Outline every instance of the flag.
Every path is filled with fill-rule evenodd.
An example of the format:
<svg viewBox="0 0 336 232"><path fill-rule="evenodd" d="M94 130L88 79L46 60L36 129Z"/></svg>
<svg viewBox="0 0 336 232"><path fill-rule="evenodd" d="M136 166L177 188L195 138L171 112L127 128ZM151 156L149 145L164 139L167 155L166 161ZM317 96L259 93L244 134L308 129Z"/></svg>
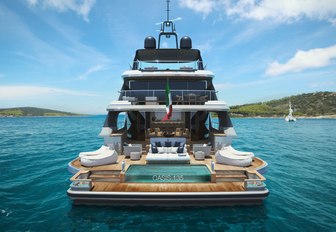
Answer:
<svg viewBox="0 0 336 232"><path fill-rule="evenodd" d="M167 81L166 88L165 93L166 91L166 114L164 118L163 117L162 121L169 120L172 114L172 100L169 84L168 79Z"/></svg>

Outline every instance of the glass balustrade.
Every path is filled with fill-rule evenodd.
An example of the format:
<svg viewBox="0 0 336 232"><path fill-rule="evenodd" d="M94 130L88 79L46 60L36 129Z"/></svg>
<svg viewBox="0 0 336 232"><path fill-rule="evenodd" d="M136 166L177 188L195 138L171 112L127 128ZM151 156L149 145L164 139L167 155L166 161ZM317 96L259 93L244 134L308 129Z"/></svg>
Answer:
<svg viewBox="0 0 336 232"><path fill-rule="evenodd" d="M208 101L217 100L216 93L218 92L214 90L178 90L172 89L170 91L173 103L173 104L177 105L181 104L182 105L188 104L192 105L203 104ZM135 104L165 104L166 100L166 90L120 90L120 96L119 100L129 101Z"/></svg>

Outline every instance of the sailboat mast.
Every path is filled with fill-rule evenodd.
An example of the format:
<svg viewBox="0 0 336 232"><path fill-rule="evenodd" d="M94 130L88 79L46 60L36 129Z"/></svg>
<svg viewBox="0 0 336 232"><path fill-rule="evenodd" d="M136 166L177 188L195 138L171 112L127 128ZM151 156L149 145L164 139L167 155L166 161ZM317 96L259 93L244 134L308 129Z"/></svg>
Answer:
<svg viewBox="0 0 336 232"><path fill-rule="evenodd" d="M293 111L292 108L290 98L289 99L289 116L292 116Z"/></svg>

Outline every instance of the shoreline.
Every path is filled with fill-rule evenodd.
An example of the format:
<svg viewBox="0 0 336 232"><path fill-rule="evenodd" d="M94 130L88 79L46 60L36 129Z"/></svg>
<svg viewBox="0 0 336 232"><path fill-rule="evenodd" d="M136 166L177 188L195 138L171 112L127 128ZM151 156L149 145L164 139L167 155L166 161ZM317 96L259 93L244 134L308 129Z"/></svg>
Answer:
<svg viewBox="0 0 336 232"><path fill-rule="evenodd" d="M297 119L336 119L336 115L323 115L321 116L296 116L298 117L293 116ZM256 116L240 117L231 116L231 118L248 118L259 119L257 118L264 119L268 119L266 118L273 119L285 119L285 117L277 116L268 116L270 117Z"/></svg>
<svg viewBox="0 0 336 232"><path fill-rule="evenodd" d="M48 116L30 116L32 115L26 116L6 116L0 115L0 118L21 118L30 117L39 118L39 117L43 118L62 117L79 117L96 116L101 116L99 115L66 115ZM336 115L324 115L320 116L300 116L294 118L298 119L336 119ZM249 118L256 119L260 118L261 119L283 119L286 117L278 116L271 116L267 117L259 116L238 117L232 115L231 118L244 118L248 119Z"/></svg>
<svg viewBox="0 0 336 232"><path fill-rule="evenodd" d="M80 117L91 116L95 116L93 115L63 115L47 116L36 116L28 115L30 116L26 115L28 116L21 115L23 116L6 116L0 115L0 118L21 118L32 117L37 118L41 117L45 118L60 117Z"/></svg>

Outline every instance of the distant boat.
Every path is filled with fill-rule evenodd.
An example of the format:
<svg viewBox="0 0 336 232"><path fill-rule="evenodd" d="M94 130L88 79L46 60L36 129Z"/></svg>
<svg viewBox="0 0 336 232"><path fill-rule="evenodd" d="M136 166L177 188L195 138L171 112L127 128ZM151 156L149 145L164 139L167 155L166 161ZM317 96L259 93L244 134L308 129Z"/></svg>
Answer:
<svg viewBox="0 0 336 232"><path fill-rule="evenodd" d="M293 111L293 109L291 107L291 102L289 99L289 113L285 118L286 121L289 122L295 122L296 120L296 118L292 115Z"/></svg>

